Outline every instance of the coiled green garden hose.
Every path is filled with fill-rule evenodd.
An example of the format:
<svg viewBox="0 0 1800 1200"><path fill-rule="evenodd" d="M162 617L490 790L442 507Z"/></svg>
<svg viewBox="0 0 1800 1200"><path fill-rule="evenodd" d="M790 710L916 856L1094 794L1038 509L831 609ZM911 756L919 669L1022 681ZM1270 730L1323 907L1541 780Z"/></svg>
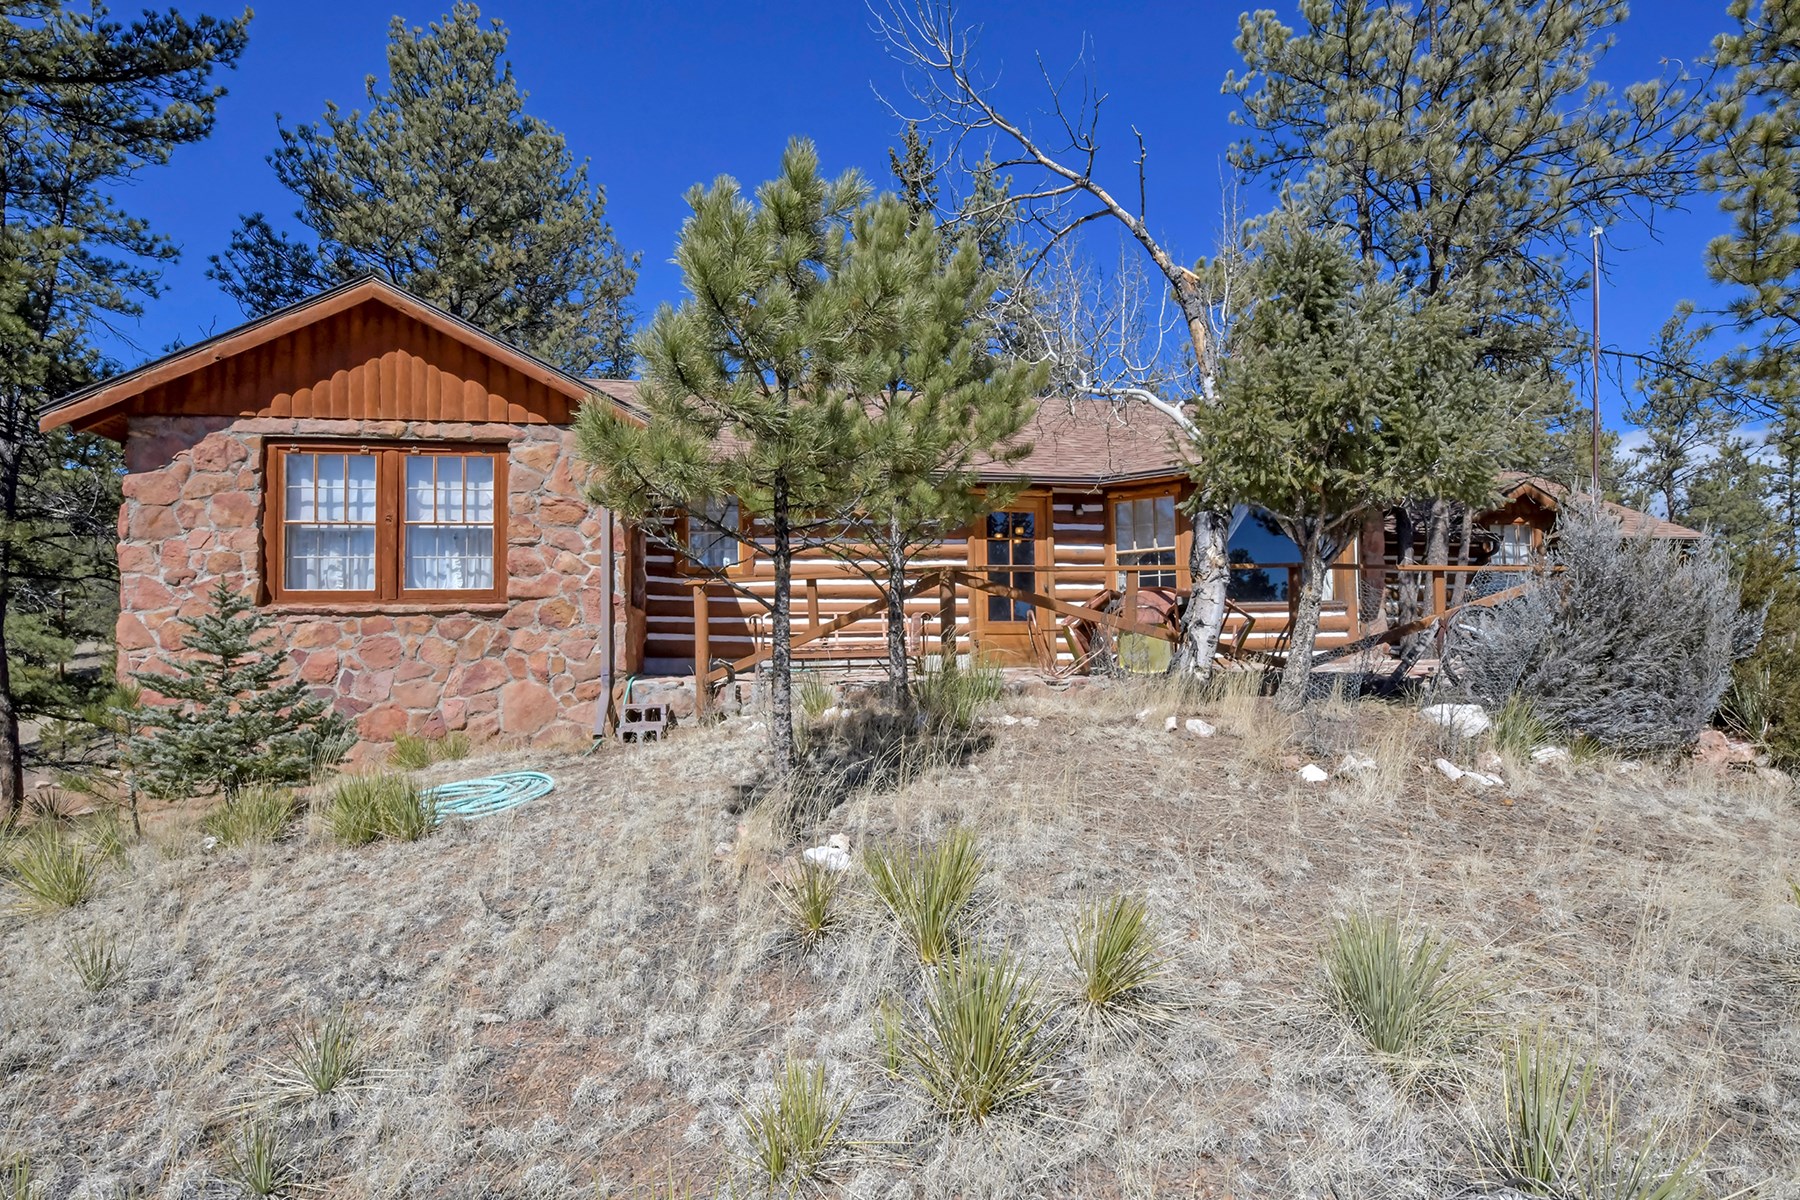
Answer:
<svg viewBox="0 0 1800 1200"><path fill-rule="evenodd" d="M508 810L549 793L555 785L552 777L541 772L521 771L449 783L425 789L423 794L435 802L439 820L452 816L471 820Z"/></svg>

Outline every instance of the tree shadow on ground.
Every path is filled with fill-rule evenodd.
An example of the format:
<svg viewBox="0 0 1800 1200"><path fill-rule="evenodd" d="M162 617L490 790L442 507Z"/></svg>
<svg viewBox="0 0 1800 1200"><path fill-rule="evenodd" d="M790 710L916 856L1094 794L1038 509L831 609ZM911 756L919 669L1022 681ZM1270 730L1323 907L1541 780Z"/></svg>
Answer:
<svg viewBox="0 0 1800 1200"><path fill-rule="evenodd" d="M792 774L783 777L765 769L752 779L737 785L728 809L735 813L763 804L780 804L779 820L791 836L817 827L839 806L856 794L879 794L902 788L930 770L961 767L994 746L994 734L978 725L971 727L931 721L916 706L896 704L886 699L871 698L858 703L832 707L824 717L799 722L800 760Z"/></svg>

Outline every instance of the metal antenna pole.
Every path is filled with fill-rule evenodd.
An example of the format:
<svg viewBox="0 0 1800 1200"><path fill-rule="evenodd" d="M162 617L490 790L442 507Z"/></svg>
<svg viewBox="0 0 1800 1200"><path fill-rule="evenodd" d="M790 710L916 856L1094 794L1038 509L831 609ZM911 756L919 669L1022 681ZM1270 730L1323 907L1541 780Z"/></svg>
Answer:
<svg viewBox="0 0 1800 1200"><path fill-rule="evenodd" d="M1592 335L1591 358L1591 492L1597 500L1601 495L1600 459L1601 421L1599 395L1600 365L1600 335L1599 331L1600 309L1599 287L1600 279L1600 241L1603 229L1596 225L1591 229L1592 251Z"/></svg>

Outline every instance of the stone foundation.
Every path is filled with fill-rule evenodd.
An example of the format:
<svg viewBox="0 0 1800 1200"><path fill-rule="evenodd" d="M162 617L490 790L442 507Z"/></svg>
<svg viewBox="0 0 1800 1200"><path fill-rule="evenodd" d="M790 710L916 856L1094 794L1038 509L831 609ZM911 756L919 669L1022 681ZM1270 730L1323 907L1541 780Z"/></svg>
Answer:
<svg viewBox="0 0 1800 1200"><path fill-rule="evenodd" d="M405 438L449 444L508 440L505 603L456 605L268 606L296 673L356 721L363 738L383 742L402 732L431 735L451 732L536 742L590 736L602 687L602 536L613 537L616 573L624 560L624 540L581 495L582 471L566 426L204 417L131 417L119 533L121 604L117 638L121 679L163 671L179 655L187 618L206 609L206 594L220 576L265 601L263 528L266 439L298 437L345 440ZM629 622L625 592L614 586L614 644L623 670ZM153 695L153 678L137 679Z"/></svg>

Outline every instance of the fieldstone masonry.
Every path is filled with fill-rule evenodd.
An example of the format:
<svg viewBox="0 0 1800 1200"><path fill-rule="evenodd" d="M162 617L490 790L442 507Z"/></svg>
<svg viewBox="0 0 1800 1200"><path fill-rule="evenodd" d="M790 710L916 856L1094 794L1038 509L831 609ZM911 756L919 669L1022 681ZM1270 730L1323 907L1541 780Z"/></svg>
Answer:
<svg viewBox="0 0 1800 1200"><path fill-rule="evenodd" d="M118 539L122 609L116 630L121 677L162 671L180 654L186 619L205 609L205 594L219 576L262 597L265 442L269 438L408 439L445 443L509 441L505 604L383 605L379 611L309 605L274 606L279 637L299 675L356 720L363 739L384 742L403 732L432 735L448 732L540 742L591 735L600 689L602 536L614 538L615 564L623 561L623 532L605 529L596 509L581 496L582 468L568 428L559 426L269 418L131 417ZM615 648L628 645L624 594L614 587Z"/></svg>

